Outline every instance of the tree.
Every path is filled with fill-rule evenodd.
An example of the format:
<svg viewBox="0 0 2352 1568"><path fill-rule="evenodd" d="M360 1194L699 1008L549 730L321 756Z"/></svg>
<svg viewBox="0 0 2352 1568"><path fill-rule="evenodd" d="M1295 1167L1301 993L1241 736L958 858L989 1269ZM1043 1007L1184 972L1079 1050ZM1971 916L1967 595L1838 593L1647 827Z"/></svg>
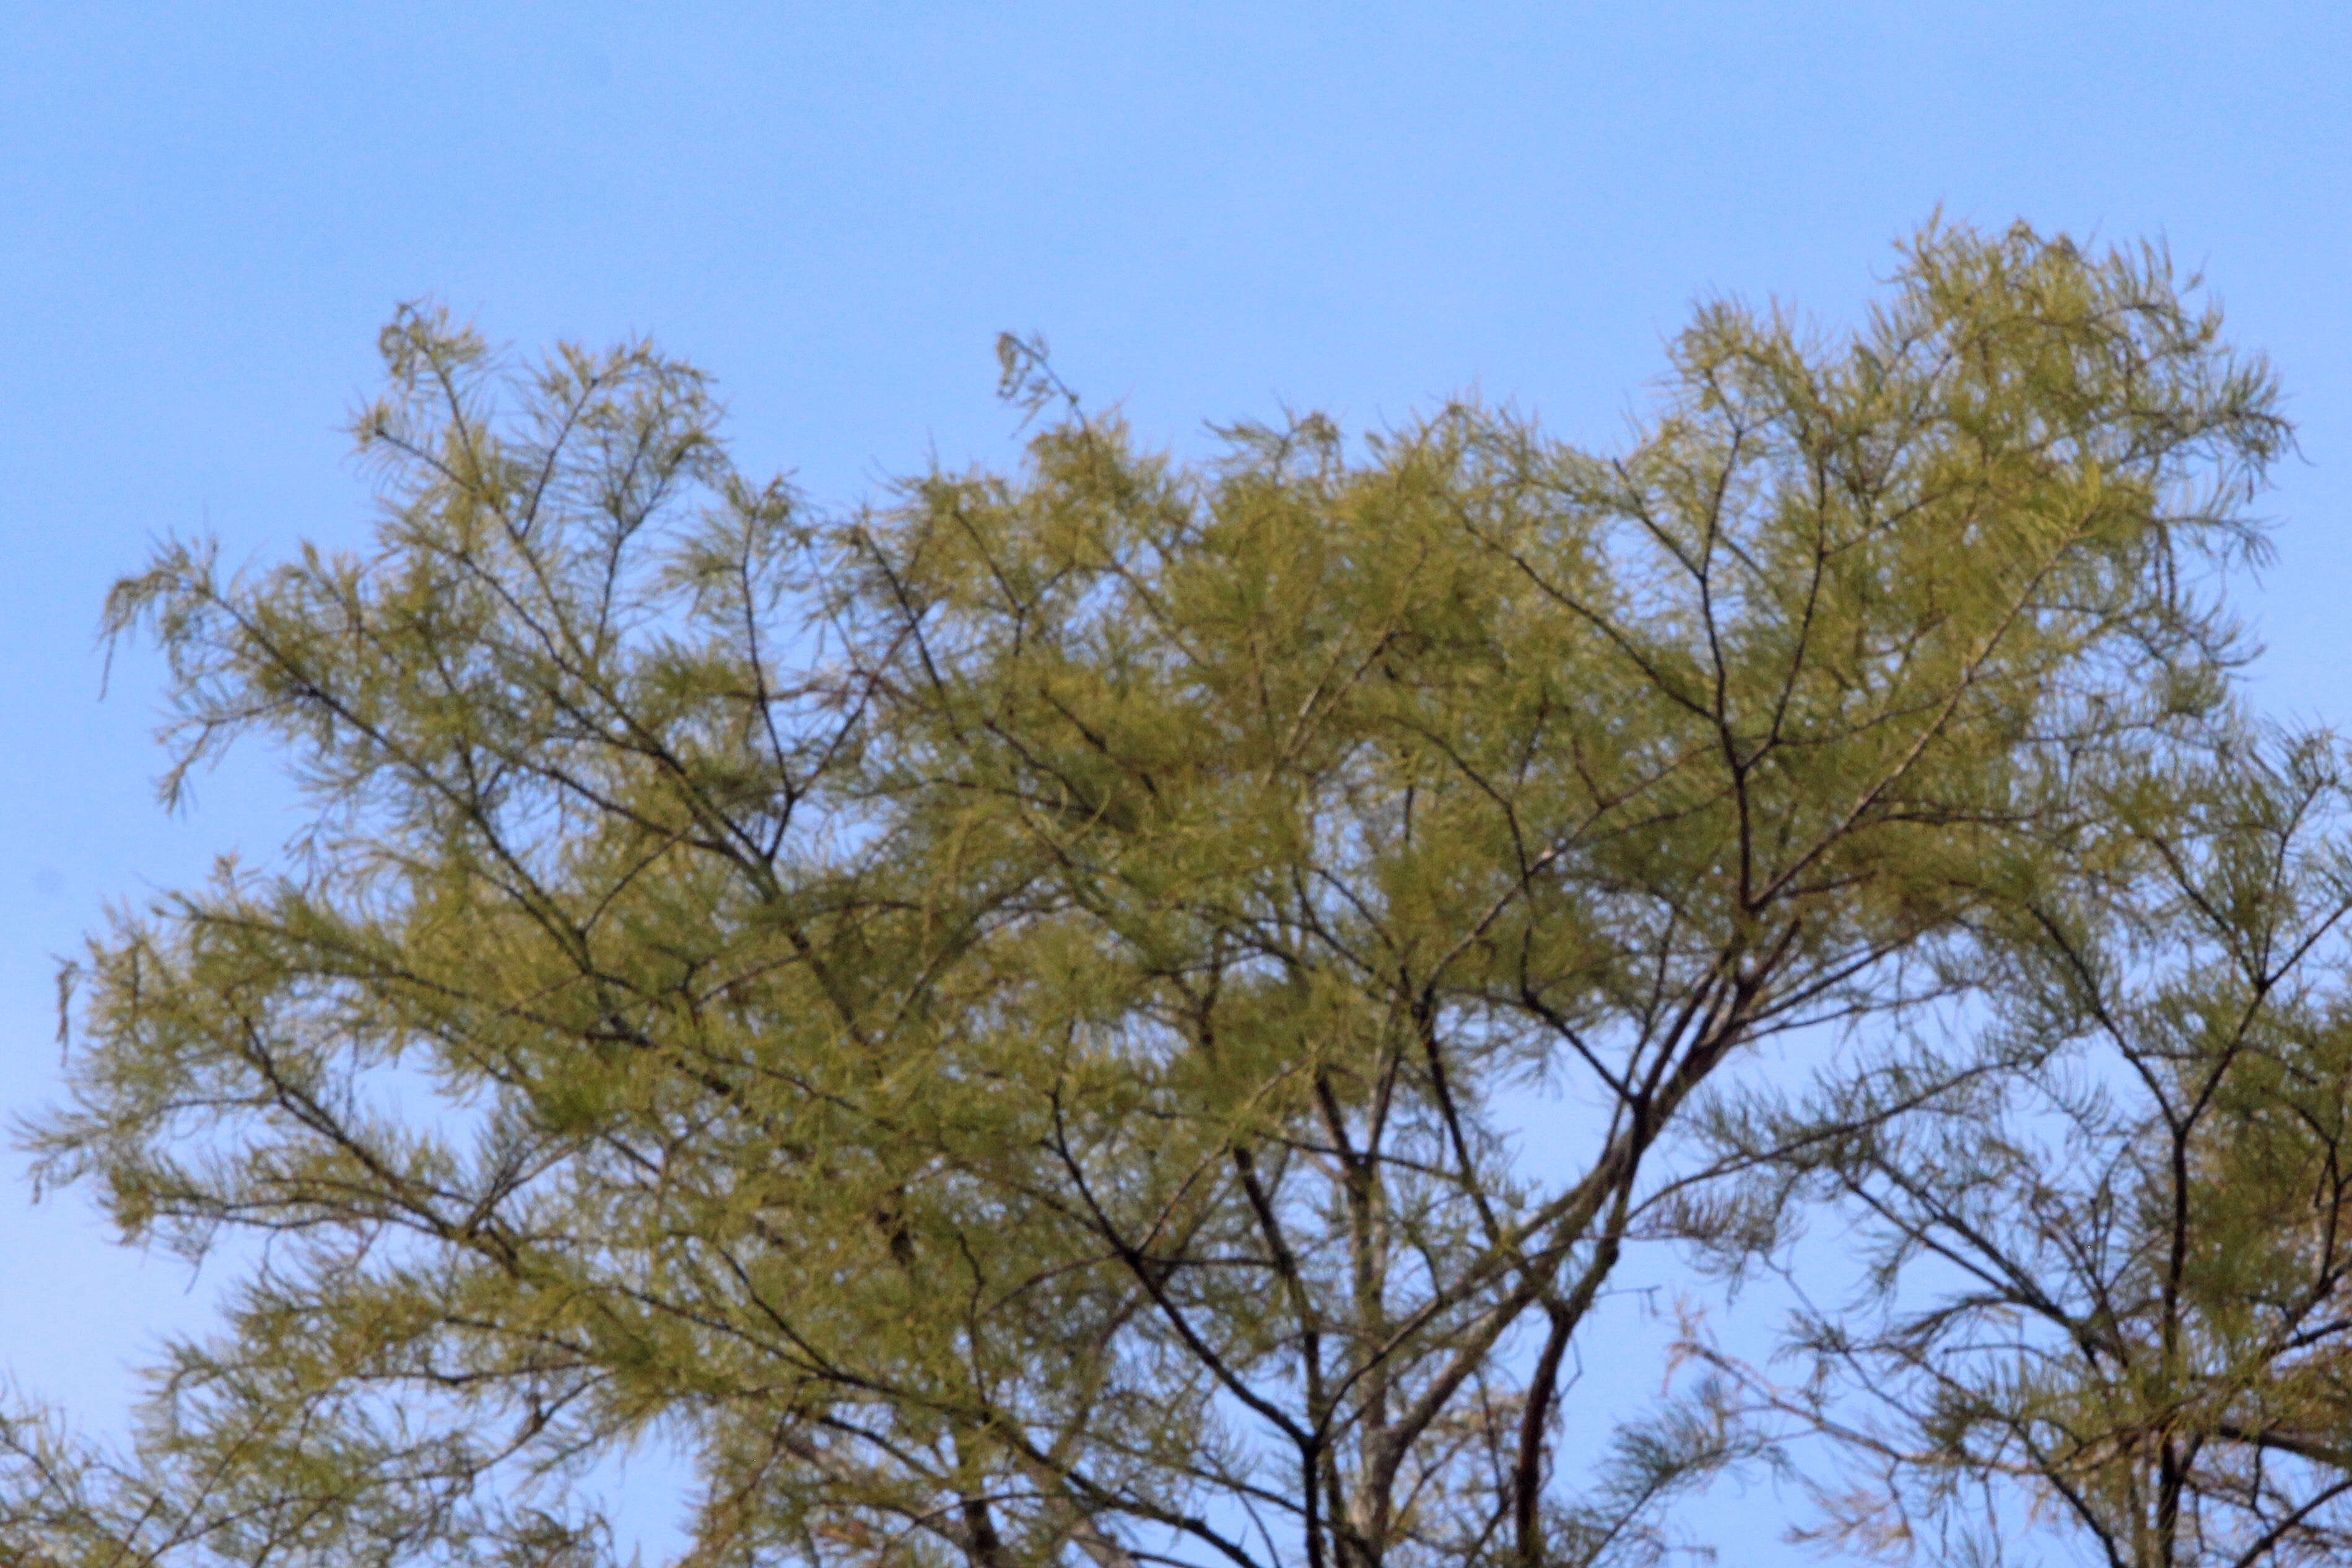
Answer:
<svg viewBox="0 0 2352 1568"><path fill-rule="evenodd" d="M124 1234L204 1257L224 1235L263 1237L218 1333L174 1346L133 1452L89 1452L29 1417L15 1423L6 1518L58 1563L597 1560L595 1500L566 1481L648 1432L693 1454L692 1561L1312 1563L1599 1563L1655 1549L1655 1502L1731 1450L1737 1435L1687 1413L1630 1433L1618 1464L1581 1494L1552 1473L1564 1360L1622 1254L1652 1227L1705 1228L1717 1173L1678 1135L1701 1089L1786 1031L1869 1021L1967 984L1987 931L2099 853L2086 756L2168 753L2220 701L2232 642L2195 565L2252 541L2239 505L2285 436L2262 365L2233 356L2153 252L2095 256L2025 231L1929 230L1864 328L1836 341L1727 302L1705 307L1677 342L1663 411L1622 455L1591 456L1472 406L1349 450L1327 420L1228 429L1220 458L1180 465L1075 406L1035 437L1018 475L930 473L839 519L730 467L701 378L642 344L515 371L432 312L405 311L383 335L392 390L357 425L389 501L374 552L225 576L202 544L172 544L110 601L109 626L152 633L171 658L177 757L165 791L236 735L271 738L317 807L282 868L242 869L117 921L82 963L71 1101L32 1132L46 1180L93 1183ZM1590 1110L1564 1179L1528 1175L1511 1130L1532 1085ZM1050 375L1011 344L1010 379Z"/></svg>
<svg viewBox="0 0 2352 1568"><path fill-rule="evenodd" d="M1829 1089L1823 1104L1734 1120L1735 1147L1777 1146L1788 1185L1843 1205L1873 1248L1873 1286L1859 1310L1801 1314L1793 1344L1812 1371L1792 1390L1744 1374L1769 1406L1834 1438L1860 1483L1831 1493L1827 1534L1908 1554L1926 1534L1998 1560L1998 1541L1968 1536L2004 1491L2084 1539L2111 1568L2342 1562L2352 1551L2352 1000L2344 987L2352 875L2343 759L2328 736L2263 739L2224 733L2214 755L2169 780L2119 779L2109 819L2124 847L2109 878L2027 906L2028 921L1990 994L1991 1020L1965 1072L1934 1062ZM1928 1079L1941 1086L1899 1121L1873 1112ZM1847 1130L1801 1143L1788 1135L1798 1125Z"/></svg>

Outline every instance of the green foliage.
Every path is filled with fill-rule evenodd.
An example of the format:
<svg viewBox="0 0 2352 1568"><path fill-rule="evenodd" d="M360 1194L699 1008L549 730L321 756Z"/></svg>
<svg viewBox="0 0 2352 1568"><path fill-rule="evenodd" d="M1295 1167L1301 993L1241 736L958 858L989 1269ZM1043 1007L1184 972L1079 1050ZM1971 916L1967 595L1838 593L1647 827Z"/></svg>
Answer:
<svg viewBox="0 0 2352 1568"><path fill-rule="evenodd" d="M1841 1128L1779 1161L1790 1184L1848 1203L1874 1250L1874 1290L1852 1310L1815 1312L1799 1325L1812 1373L1801 1387L1778 1390L1748 1373L1751 1392L1843 1446L1859 1482L1827 1498L1826 1534L1907 1559L1927 1535L1984 1549L1982 1494L2009 1488L2119 1568L2341 1562L2352 1548L2352 1005L2344 990L2352 866L2343 759L2326 738L2252 740L2224 731L2205 763L2161 781L2119 778L2112 820L2138 852L2071 899L2035 901L2032 936L2009 952L1989 994L1995 1021L1969 1073L1925 1066L1828 1089L1825 1104L1727 1124L1735 1145L1790 1147L1791 1125ZM1924 1080L1937 1083L1906 1118L1884 1112Z"/></svg>
<svg viewBox="0 0 2352 1568"><path fill-rule="evenodd" d="M1659 416L1622 454L1585 454L1492 411L1462 406L1351 451L1326 420L1233 428L1207 464L1139 452L1116 418L1083 415L1029 344L1003 345L1008 384L1046 424L1017 475L929 473L855 515L825 519L730 468L700 378L641 344L515 369L431 312L405 312L383 338L391 391L357 426L388 501L374 551L224 577L205 546L173 544L110 601L110 627L155 636L172 660L177 768L254 732L279 746L317 814L282 870L238 870L119 921L86 958L71 1103L34 1131L46 1178L95 1184L124 1233L201 1255L225 1232L269 1237L216 1335L176 1348L133 1454L61 1460L18 1426L8 1517L59 1564L595 1561L595 1500L569 1486L600 1458L654 1435L693 1454L692 1562L1334 1563L1604 1562L1655 1548L1654 1503L1742 1449L1704 1410L1635 1428L1589 1496L1551 1474L1563 1360L1627 1245L1706 1211L1706 1158L1676 1136L1700 1089L1777 1032L1876 1019L1972 984L2039 908L2121 855L2093 759L2169 757L2217 711L2234 645L2198 568L2255 542L2236 508L2284 438L2268 380L2178 295L2159 257L1948 228L1925 233L1864 330L1832 342L1731 303L1706 307L1678 342ZM1587 1107L1585 1144L1523 1160L1512 1105L1539 1085Z"/></svg>

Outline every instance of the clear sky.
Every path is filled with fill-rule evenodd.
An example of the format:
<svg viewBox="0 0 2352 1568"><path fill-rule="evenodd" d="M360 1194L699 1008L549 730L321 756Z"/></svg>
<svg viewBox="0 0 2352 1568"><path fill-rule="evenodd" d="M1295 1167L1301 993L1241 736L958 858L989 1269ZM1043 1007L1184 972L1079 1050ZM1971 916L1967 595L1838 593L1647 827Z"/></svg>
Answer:
<svg viewBox="0 0 2352 1568"><path fill-rule="evenodd" d="M2238 341L2274 357L2303 439L2268 500L2281 555L2242 603L2270 648L2252 689L2281 714L2352 723L2345 635L2352 565L2352 7L2338 0L1737 3L961 4L319 4L0 0L0 1110L28 1110L54 1089L53 968L106 905L192 880L225 848L266 858L288 831L285 800L260 754L231 761L177 820L152 806L154 662L121 657L104 701L93 631L103 590L163 532L216 531L232 559L360 537L370 510L339 425L373 380L374 331L397 301L434 293L518 346L648 331L720 378L740 457L838 504L928 460L1002 459L1013 418L991 398L996 331L1042 330L1066 379L1160 443L1197 450L1203 421L1319 407L1360 429L1474 388L1592 443L1618 436L1694 297L1737 291L1850 317L1928 214L2127 240L2158 236L2219 291ZM13 1159L0 1191L0 1369L110 1425L130 1386L123 1368L156 1331L197 1315L209 1282L113 1248L78 1194L29 1207ZM1726 1561L1763 1563L1774 1521L1752 1498Z"/></svg>

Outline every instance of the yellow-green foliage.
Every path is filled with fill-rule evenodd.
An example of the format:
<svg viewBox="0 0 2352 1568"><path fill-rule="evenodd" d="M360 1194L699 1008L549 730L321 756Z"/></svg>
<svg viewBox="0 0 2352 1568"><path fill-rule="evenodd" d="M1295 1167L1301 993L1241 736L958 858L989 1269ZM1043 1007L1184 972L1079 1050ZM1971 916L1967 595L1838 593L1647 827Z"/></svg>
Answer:
<svg viewBox="0 0 2352 1568"><path fill-rule="evenodd" d="M1794 1184L1852 1201L1855 1237L1874 1253L1879 1289L1866 1309L1815 1319L1800 1338L1818 1358L1813 1379L1764 1401L1843 1444L1860 1484L1831 1497L1825 1533L1901 1558L1931 1533L1957 1555L2040 1518L2128 1568L2338 1563L2352 1542L2352 1058L2344 980L2352 913L2351 796L2333 738L2263 736L2223 725L2200 759L2118 772L2105 816L2116 848L2084 882L2031 893L1979 996L1993 1024L1973 1052L1940 1045L1869 1081L1831 1086L1805 1110L1726 1120L1734 1144L1750 1151L1804 1126L1839 1132L1784 1145L1777 1163ZM1989 1531L1986 1502L2006 1491L2011 1518ZM1885 1114L1898 1097L1920 1113Z"/></svg>
<svg viewBox="0 0 2352 1568"><path fill-rule="evenodd" d="M1237 1563L1542 1562L1639 1534L1648 1502L1719 1454L1683 1427L1581 1500L1549 1469L1560 1354L1680 1159L1670 1133L1700 1086L1767 1034L1887 1010L1957 984L1979 937L2105 852L2083 758L2163 754L2216 707L2232 643L2196 567L2252 542L2233 507L2284 438L2261 365L2232 358L2153 256L1932 229L1862 331L1835 339L1728 302L1697 312L1654 418L1622 452L1591 454L1475 405L1351 447L1323 419L1237 428L1201 464L1145 453L1117 418L1073 414L1036 436L1019 473L931 473L843 518L734 474L699 377L641 344L515 369L429 312L386 331L390 392L358 425L387 498L375 550L226 578L204 546L173 545L115 594L110 625L154 634L172 658L181 767L258 731L312 793L317 826L281 872L238 873L122 919L86 960L72 1101L37 1132L48 1175L103 1183L126 1233L198 1251L225 1232L275 1237L220 1333L190 1348L114 1487L27 1481L15 1517L58 1561L398 1562L596 1550L558 1479L650 1432L696 1458L695 1562L1129 1563L1162 1548ZM1510 1100L1547 1083L1589 1110L1581 1143L1522 1167Z"/></svg>

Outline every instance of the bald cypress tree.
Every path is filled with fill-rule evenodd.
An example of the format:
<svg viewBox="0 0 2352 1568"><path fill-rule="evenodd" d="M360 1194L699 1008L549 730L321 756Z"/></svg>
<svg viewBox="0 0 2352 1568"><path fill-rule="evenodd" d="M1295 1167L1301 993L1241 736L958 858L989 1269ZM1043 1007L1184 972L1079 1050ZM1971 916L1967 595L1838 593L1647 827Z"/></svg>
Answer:
<svg viewBox="0 0 2352 1568"><path fill-rule="evenodd" d="M516 366L431 312L404 313L383 335L390 389L356 426L387 501L373 549L227 576L202 543L173 544L114 593L109 625L155 637L171 660L177 781L234 739L276 746L316 811L289 856L125 912L81 962L70 1099L33 1131L47 1179L87 1184L127 1237L202 1256L226 1236L259 1236L216 1331L173 1347L134 1447L111 1455L16 1419L0 1518L42 1563L600 1562L593 1464L649 1433L692 1456L691 1563L1551 1564L1641 1555L1664 1496L1738 1443L1700 1414L1638 1432L1599 1478L1554 1473L1568 1365L1612 1269L1646 1234L1730 1222L1683 1122L1777 1034L1871 1020L1971 984L1985 933L2105 854L2084 758L2165 754L2216 709L2234 646L2198 565L2252 542L2241 505L2284 436L2262 365L2231 354L2154 255L1946 228L1923 235L1865 324L1836 336L1727 302L1696 312L1654 418L1622 452L1593 455L1466 405L1351 449L1324 419L1230 429L1215 459L1180 464L1070 405L1013 473L927 473L854 514L827 518L730 467L701 377L643 344ZM1583 1108L1581 1140L1528 1162L1513 1106L1536 1083Z"/></svg>

